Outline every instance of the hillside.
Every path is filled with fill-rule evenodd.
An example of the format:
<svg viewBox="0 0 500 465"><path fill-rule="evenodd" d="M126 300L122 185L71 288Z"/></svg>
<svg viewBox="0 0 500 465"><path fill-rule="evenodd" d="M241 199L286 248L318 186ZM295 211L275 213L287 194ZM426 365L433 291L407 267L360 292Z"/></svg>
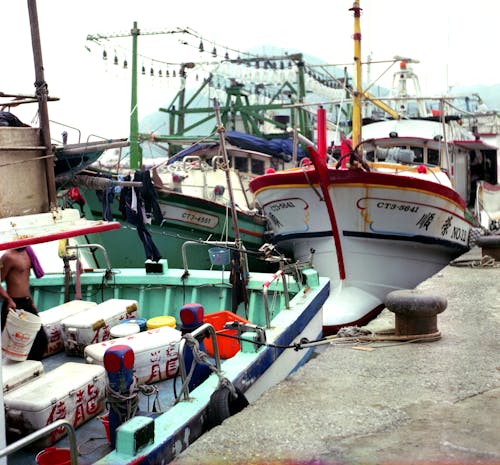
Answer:
<svg viewBox="0 0 500 465"><path fill-rule="evenodd" d="M493 85L462 86L453 87L451 94L454 95L471 95L475 94L478 95L486 106L488 110L493 110L500 111L500 84L495 84Z"/></svg>

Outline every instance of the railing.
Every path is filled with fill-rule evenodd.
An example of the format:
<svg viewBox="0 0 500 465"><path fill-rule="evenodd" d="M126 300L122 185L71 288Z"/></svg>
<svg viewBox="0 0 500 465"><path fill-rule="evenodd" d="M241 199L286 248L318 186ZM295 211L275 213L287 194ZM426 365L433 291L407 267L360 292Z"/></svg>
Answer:
<svg viewBox="0 0 500 465"><path fill-rule="evenodd" d="M186 250L188 246L193 245L209 245L222 247L227 246L237 247L235 242L219 241L186 241L182 244L181 253L182 251L182 256L184 271L188 273L188 265L187 254ZM243 245L241 251L245 253L245 249ZM246 273L248 274L248 269L245 269Z"/></svg>
<svg viewBox="0 0 500 465"><path fill-rule="evenodd" d="M78 249L87 248L91 249L95 248L101 250L103 254L106 265L106 271L110 271L111 267L107 252L105 248L102 245L98 244L77 244L79 245L70 246L66 246L66 249L69 250L73 249L78 250Z"/></svg>
<svg viewBox="0 0 500 465"><path fill-rule="evenodd" d="M214 351L214 358L217 370L220 371L221 365L219 352L215 328L210 323L205 323L190 333L194 338L208 331L212 340L212 343ZM179 352L178 356L179 360L179 370L181 377L183 385L184 386L181 395L184 394L184 399L187 400L189 399L189 388L186 382L187 377L186 368L184 364L184 351L186 343L186 339L182 338L179 344ZM193 358L193 364L195 361Z"/></svg>
<svg viewBox="0 0 500 465"><path fill-rule="evenodd" d="M266 328L271 328L270 320L270 316L268 298L268 289L271 283L280 276L282 277L284 294L285 300L285 306L288 310L289 306L289 295L286 280L286 276L283 270L278 270L272 277L270 280L266 281L263 285L263 293L264 307L266 323Z"/></svg>
<svg viewBox="0 0 500 465"><path fill-rule="evenodd" d="M0 450L0 458L5 457L23 448L47 435L52 431L61 427L65 428L68 434L70 447L70 465L78 465L78 454L76 440L75 430L72 424L64 419L60 419L40 429L17 441Z"/></svg>

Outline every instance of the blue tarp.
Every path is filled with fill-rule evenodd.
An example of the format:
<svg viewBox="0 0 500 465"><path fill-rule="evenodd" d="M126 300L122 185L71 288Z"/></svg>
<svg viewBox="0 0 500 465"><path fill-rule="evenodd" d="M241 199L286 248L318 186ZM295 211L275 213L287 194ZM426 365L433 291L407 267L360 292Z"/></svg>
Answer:
<svg viewBox="0 0 500 465"><path fill-rule="evenodd" d="M267 154L289 162L292 158L293 152L293 141L288 138L279 138L267 139L251 135L236 131L226 131L226 137L227 141L234 146L244 149ZM193 155L199 150L217 147L217 143L213 144L195 144L183 150L170 158L167 164L171 164L189 155ZM299 145L297 155L299 160L306 156Z"/></svg>
<svg viewBox="0 0 500 465"><path fill-rule="evenodd" d="M232 144L241 148L264 153L277 157L286 161L291 160L293 153L293 141L288 138L279 138L267 139L235 131L227 131L226 136L228 141ZM299 160L306 155L299 146L297 154Z"/></svg>

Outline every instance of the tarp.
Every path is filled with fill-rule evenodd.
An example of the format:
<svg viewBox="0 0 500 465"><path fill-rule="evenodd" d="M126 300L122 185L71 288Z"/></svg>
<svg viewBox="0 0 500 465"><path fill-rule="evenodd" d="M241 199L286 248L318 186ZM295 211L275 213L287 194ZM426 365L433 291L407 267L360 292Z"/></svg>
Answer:
<svg viewBox="0 0 500 465"><path fill-rule="evenodd" d="M232 145L247 150L263 153L287 161L292 160L293 150L293 141L289 138L277 138L267 139L252 135L236 131L226 131L226 140ZM167 165L182 159L187 156L192 155L201 150L212 149L219 145L212 143L210 144L195 144L181 151L169 159ZM297 157L299 161L306 155L299 145L297 152Z"/></svg>

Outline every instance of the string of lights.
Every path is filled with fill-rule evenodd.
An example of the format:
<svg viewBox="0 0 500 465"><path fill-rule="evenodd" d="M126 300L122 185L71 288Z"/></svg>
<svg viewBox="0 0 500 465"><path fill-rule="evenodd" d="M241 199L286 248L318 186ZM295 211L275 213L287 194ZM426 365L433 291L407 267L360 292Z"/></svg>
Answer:
<svg viewBox="0 0 500 465"><path fill-rule="evenodd" d="M171 30L140 30L139 36L168 34L169 35L178 34L182 36L177 43L198 52L200 56L211 55L209 60L197 60L186 67L186 62L163 60L143 54L137 54L138 61L142 63L139 69L142 75L163 78L188 78L188 73L197 80L204 79L208 88L216 91L236 84L244 87L246 92L255 97L271 100L279 94L293 93L290 87L285 86L287 82L295 85L297 80L297 67L301 65L304 73L306 87L312 92L327 99L338 98L338 92L349 88L349 79L345 67L342 71L335 65L306 63L302 54L285 52L281 55L271 56L259 55L234 48L208 39L196 31L189 28L178 28ZM112 39L131 37L133 31L104 34L87 35L87 40L100 46L103 60L109 60L108 50L114 50L112 62L117 67L120 63L119 55L125 55L121 66L127 70L131 52L130 48L117 43ZM146 63L151 63L147 74ZM219 55L220 50L225 51Z"/></svg>

